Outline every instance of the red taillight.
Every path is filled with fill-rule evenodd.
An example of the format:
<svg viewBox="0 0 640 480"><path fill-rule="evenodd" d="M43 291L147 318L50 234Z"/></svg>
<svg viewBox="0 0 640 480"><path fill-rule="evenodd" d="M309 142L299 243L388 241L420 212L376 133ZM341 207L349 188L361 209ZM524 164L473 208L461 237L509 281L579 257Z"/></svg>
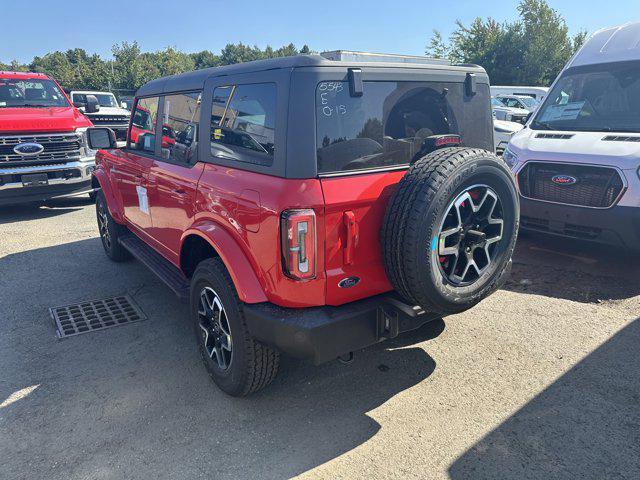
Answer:
<svg viewBox="0 0 640 480"><path fill-rule="evenodd" d="M295 210L288 210L282 213L281 225L283 265L284 273L289 277L302 280L314 278L316 271L316 236L315 213L312 209L297 209Z"/></svg>
<svg viewBox="0 0 640 480"><path fill-rule="evenodd" d="M446 146L457 145L461 144L461 140L460 136L456 135L442 135L435 139L435 147L438 148L444 147Z"/></svg>

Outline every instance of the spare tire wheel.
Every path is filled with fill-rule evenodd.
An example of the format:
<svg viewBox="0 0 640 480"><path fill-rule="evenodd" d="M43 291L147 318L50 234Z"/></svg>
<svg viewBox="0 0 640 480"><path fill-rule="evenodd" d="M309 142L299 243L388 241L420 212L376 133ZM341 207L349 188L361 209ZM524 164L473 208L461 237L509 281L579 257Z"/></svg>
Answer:
<svg viewBox="0 0 640 480"><path fill-rule="evenodd" d="M519 202L513 176L503 161L485 150L459 147L438 150L423 157L412 165L397 187L387 208L382 231L382 249L387 276L395 289L408 301L432 312L455 313L470 308L501 286L509 272L519 224Z"/></svg>

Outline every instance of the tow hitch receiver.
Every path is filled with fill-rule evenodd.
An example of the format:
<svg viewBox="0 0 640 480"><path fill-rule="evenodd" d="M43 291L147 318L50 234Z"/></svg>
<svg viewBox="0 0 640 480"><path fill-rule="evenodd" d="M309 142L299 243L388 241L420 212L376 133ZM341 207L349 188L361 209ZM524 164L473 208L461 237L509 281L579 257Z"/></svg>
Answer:
<svg viewBox="0 0 640 480"><path fill-rule="evenodd" d="M381 340L395 338L399 333L416 329L424 324L440 317L439 315L427 312L418 306L413 306L407 303L397 295L392 294L387 296L384 301L382 306L378 309L378 338Z"/></svg>

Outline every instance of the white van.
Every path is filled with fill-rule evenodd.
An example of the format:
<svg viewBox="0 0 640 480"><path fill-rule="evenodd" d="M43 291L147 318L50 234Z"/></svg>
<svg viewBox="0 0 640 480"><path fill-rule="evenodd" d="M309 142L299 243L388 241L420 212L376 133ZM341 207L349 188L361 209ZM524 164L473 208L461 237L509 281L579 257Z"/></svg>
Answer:
<svg viewBox="0 0 640 480"><path fill-rule="evenodd" d="M630 23L617 27L601 30L592 35L565 67L552 86L547 98L528 122L525 128L513 136L503 157L515 173L521 197L521 223L524 228L570 237L590 240L635 250L640 248L640 23Z"/></svg>
<svg viewBox="0 0 640 480"><path fill-rule="evenodd" d="M549 90L549 87L511 86L491 86L490 88L491 96L494 97L502 95L531 97L540 102L545 98Z"/></svg>

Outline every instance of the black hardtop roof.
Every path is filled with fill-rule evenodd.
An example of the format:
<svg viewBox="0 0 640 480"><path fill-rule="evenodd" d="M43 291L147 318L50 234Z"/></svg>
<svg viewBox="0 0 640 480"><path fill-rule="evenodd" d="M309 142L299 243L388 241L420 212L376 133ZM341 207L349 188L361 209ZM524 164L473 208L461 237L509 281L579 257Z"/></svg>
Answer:
<svg viewBox="0 0 640 480"><path fill-rule="evenodd" d="M146 96L181 91L197 90L203 88L205 80L210 77L259 72L280 69L291 69L303 67L339 67L346 68L357 67L423 69L452 70L486 74L485 70L481 67L476 65L449 65L439 61L430 62L426 56L424 63L405 63L401 61L373 61L331 60L317 54L309 54L253 61L218 67L213 67L161 78L150 81L138 89L135 96Z"/></svg>

